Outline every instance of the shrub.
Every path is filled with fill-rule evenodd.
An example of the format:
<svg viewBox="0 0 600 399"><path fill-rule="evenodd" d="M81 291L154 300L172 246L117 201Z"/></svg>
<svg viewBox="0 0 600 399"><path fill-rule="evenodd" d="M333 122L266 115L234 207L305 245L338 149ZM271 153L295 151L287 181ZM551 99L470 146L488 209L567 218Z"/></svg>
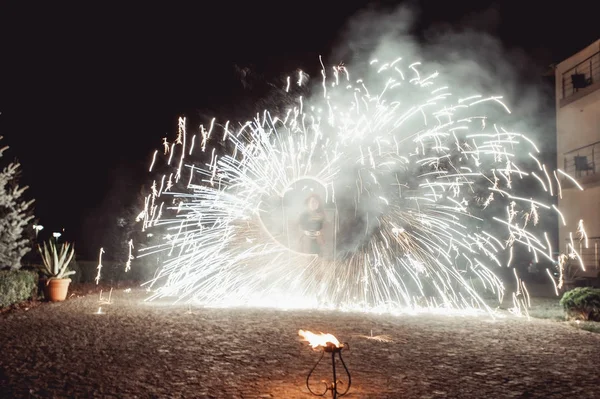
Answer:
<svg viewBox="0 0 600 399"><path fill-rule="evenodd" d="M145 282L153 278L157 268L157 265L150 261L149 257L146 259L136 259L132 261L131 269L125 273L125 266L124 262L118 262L107 260L102 260L102 268L100 274L100 281L106 283L112 283L130 281ZM98 260L87 261L85 260L78 260L75 266L70 267L78 272L74 275L77 279L72 282L85 283L94 283L98 272L97 268L98 264Z"/></svg>
<svg viewBox="0 0 600 399"><path fill-rule="evenodd" d="M38 275L36 272L24 270L0 270L0 308L8 306L12 304L20 302L36 296L38 285Z"/></svg>
<svg viewBox="0 0 600 399"><path fill-rule="evenodd" d="M600 321L600 288L580 287L566 292L561 299L560 303L567 314L569 318L585 320Z"/></svg>
<svg viewBox="0 0 600 399"><path fill-rule="evenodd" d="M14 270L21 268L21 260L31 249L31 244L25 233L27 227L33 218L32 209L33 200L27 201L23 200L23 194L27 187L21 187L17 184L20 167L19 162L13 162L4 167L0 172L0 267L9 267ZM0 158L3 153L8 147L0 148Z"/></svg>

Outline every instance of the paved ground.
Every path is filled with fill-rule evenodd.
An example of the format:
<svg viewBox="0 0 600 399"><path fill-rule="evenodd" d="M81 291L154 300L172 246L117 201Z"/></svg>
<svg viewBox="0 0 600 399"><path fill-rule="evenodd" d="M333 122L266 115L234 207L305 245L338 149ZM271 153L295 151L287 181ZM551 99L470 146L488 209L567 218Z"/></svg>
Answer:
<svg viewBox="0 0 600 399"><path fill-rule="evenodd" d="M346 398L599 398L597 362L600 357L600 335L583 331L552 321L518 319L512 316L494 321L488 317L412 316L384 316L313 311L288 311L233 309L189 309L184 306L175 307L162 303L141 303L142 292L125 293L121 290L113 295L113 304L103 306L104 314L97 314L99 297L90 295L0 316L0 398L275 398L290 399L311 397L305 386L305 376L320 356L299 339L297 329L329 332L350 343L350 350L342 352L352 374L352 386ZM320 379L330 379L330 365L326 363L316 371L315 389ZM389 343L365 339L372 331L373 335L389 334L394 341Z"/></svg>

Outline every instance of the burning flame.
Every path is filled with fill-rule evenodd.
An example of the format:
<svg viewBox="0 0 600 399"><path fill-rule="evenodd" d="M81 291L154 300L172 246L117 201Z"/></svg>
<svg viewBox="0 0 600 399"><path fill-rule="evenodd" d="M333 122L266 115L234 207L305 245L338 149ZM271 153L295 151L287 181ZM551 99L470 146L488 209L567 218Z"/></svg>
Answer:
<svg viewBox="0 0 600 399"><path fill-rule="evenodd" d="M316 334L310 331L300 330L299 329L298 333L303 339L303 340L308 342L310 346L314 349L320 347L326 347L331 344L338 348L342 347L342 346L336 337L331 334L327 334L323 333Z"/></svg>

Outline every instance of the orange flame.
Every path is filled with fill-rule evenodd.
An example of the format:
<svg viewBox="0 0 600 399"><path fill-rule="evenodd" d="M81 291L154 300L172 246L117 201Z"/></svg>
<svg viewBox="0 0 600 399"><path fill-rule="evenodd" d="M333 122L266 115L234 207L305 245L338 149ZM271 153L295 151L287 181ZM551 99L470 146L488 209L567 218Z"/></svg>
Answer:
<svg viewBox="0 0 600 399"><path fill-rule="evenodd" d="M322 333L316 334L310 331L300 330L299 329L298 333L303 339L304 341L308 341L309 345L313 348L323 347L327 347L329 342L331 344L338 348L342 346L336 337L331 334L326 334Z"/></svg>

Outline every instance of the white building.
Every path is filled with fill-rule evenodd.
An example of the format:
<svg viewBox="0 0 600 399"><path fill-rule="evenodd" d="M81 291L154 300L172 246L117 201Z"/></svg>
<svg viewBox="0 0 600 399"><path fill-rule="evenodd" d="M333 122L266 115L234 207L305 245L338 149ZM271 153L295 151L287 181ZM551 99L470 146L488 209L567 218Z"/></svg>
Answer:
<svg viewBox="0 0 600 399"><path fill-rule="evenodd" d="M559 199L559 208L570 225L564 227L559 220L559 240L561 253L565 250L569 237L569 231L573 231L578 220L584 220L584 226L589 238L589 248L577 248L582 255L587 271L579 273L590 277L598 275L600 243L600 39L557 65L555 70L556 96L557 147L558 167L573 177L584 188L584 192L567 179L562 179L562 199Z"/></svg>

